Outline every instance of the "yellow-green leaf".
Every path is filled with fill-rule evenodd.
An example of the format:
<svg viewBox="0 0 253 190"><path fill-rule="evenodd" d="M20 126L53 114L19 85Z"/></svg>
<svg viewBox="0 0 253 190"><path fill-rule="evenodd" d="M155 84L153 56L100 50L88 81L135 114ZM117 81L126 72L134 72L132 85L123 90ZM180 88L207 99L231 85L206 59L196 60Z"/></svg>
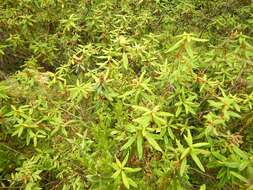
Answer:
<svg viewBox="0 0 253 190"><path fill-rule="evenodd" d="M248 183L248 180L240 174L233 171L230 171L231 175L232 175L242 181L246 183Z"/></svg>
<svg viewBox="0 0 253 190"><path fill-rule="evenodd" d="M140 134L138 134L137 137L137 148L138 158L141 159L142 159L143 155L143 146L142 148L143 140L143 136Z"/></svg>
<svg viewBox="0 0 253 190"><path fill-rule="evenodd" d="M115 179L116 178L118 177L121 171L122 170L117 170L111 177Z"/></svg>
<svg viewBox="0 0 253 190"><path fill-rule="evenodd" d="M183 152L180 158L180 160L184 159L189 153L190 152L190 148L186 148Z"/></svg>
<svg viewBox="0 0 253 190"><path fill-rule="evenodd" d="M150 134L146 132L145 135L145 137L151 146L155 149L161 152L162 152L162 150L158 144Z"/></svg>
<svg viewBox="0 0 253 190"><path fill-rule="evenodd" d="M125 53L123 53L122 59L123 65L125 69L128 69L128 63L129 65L127 54Z"/></svg>
<svg viewBox="0 0 253 190"><path fill-rule="evenodd" d="M187 159L186 158L182 160L180 167L180 176L183 176L185 172L187 164Z"/></svg>
<svg viewBox="0 0 253 190"><path fill-rule="evenodd" d="M200 188L200 190L206 190L206 185L204 183Z"/></svg>
<svg viewBox="0 0 253 190"><path fill-rule="evenodd" d="M124 185L128 190L129 188L129 183L128 178L125 174L124 172L120 173L122 174L122 180Z"/></svg>
<svg viewBox="0 0 253 190"><path fill-rule="evenodd" d="M191 152L191 156L194 161L201 171L205 172L205 170L201 162L197 156L196 154L192 153Z"/></svg>
<svg viewBox="0 0 253 190"><path fill-rule="evenodd" d="M136 138L134 135L133 137L129 138L129 140L122 146L120 150L121 150L121 151L126 149L132 145Z"/></svg>

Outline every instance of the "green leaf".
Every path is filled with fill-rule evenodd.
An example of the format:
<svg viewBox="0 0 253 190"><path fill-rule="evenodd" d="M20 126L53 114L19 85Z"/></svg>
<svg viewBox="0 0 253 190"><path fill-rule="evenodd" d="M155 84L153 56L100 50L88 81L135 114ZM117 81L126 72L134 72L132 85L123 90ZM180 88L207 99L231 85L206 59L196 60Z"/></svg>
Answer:
<svg viewBox="0 0 253 190"><path fill-rule="evenodd" d="M232 150L239 156L244 159L247 160L248 158L248 157L247 153L246 153L236 146L233 146Z"/></svg>
<svg viewBox="0 0 253 190"><path fill-rule="evenodd" d="M156 115L160 116L169 117L173 117L174 115L168 112L156 112Z"/></svg>
<svg viewBox="0 0 253 190"><path fill-rule="evenodd" d="M182 39L180 40L170 48L166 51L168 52L171 52L178 48L183 44L184 40L185 39Z"/></svg>
<svg viewBox="0 0 253 190"><path fill-rule="evenodd" d="M137 148L138 158L141 159L142 159L143 155L143 145L142 147L143 141L143 136L140 134L138 134L137 137Z"/></svg>
<svg viewBox="0 0 253 190"><path fill-rule="evenodd" d="M195 148L191 151L193 151L193 153L198 154L202 154L206 156L210 155L210 152L207 150Z"/></svg>
<svg viewBox="0 0 253 190"><path fill-rule="evenodd" d="M129 182L127 177L124 172L120 173L122 174L122 178L124 186L128 189L129 189Z"/></svg>
<svg viewBox="0 0 253 190"><path fill-rule="evenodd" d="M227 158L223 156L223 155L216 151L213 151L211 152L214 157L222 161L225 161Z"/></svg>
<svg viewBox="0 0 253 190"><path fill-rule="evenodd" d="M129 138L129 140L122 146L120 150L121 150L121 151L126 149L132 145L136 138L136 136L132 136L134 137Z"/></svg>
<svg viewBox="0 0 253 190"><path fill-rule="evenodd" d="M124 52L122 57L123 65L125 69L128 69L128 63L129 65L127 54Z"/></svg>
<svg viewBox="0 0 253 190"><path fill-rule="evenodd" d="M130 178L128 178L128 181L130 185L136 188L137 188L137 184Z"/></svg>
<svg viewBox="0 0 253 190"><path fill-rule="evenodd" d="M210 40L206 39L202 39L194 37L192 37L190 38L194 41L201 42L206 42Z"/></svg>
<svg viewBox="0 0 253 190"><path fill-rule="evenodd" d="M153 115L153 119L155 123L159 126L161 125L165 125L167 122L163 119L159 117L154 114Z"/></svg>
<svg viewBox="0 0 253 190"><path fill-rule="evenodd" d="M182 160L180 167L180 176L182 177L184 175L187 165L187 159L186 158Z"/></svg>
<svg viewBox="0 0 253 190"><path fill-rule="evenodd" d="M128 160L129 156L129 152L128 152L124 159L122 163L122 167L124 167L126 164Z"/></svg>
<svg viewBox="0 0 253 190"><path fill-rule="evenodd" d="M172 140L176 139L175 138L175 137L171 128L169 126L167 129L169 135Z"/></svg>
<svg viewBox="0 0 253 190"><path fill-rule="evenodd" d="M132 107L136 110L138 110L144 112L151 112L151 110L147 108L142 106L132 105Z"/></svg>
<svg viewBox="0 0 253 190"><path fill-rule="evenodd" d="M204 146L208 146L210 144L208 143L198 143L191 145L195 148L203 147Z"/></svg>
<svg viewBox="0 0 253 190"><path fill-rule="evenodd" d="M246 167L250 165L250 161L243 161L239 166L239 171L243 171Z"/></svg>
<svg viewBox="0 0 253 190"><path fill-rule="evenodd" d="M179 116L182 111L182 108L180 104L177 108L175 115L177 118Z"/></svg>
<svg viewBox="0 0 253 190"><path fill-rule="evenodd" d="M187 130L187 138L185 135L184 137L188 145L191 146L193 142L192 140L192 136L190 130Z"/></svg>
<svg viewBox="0 0 253 190"><path fill-rule="evenodd" d="M180 160L184 159L189 153L190 152L190 148L186 148L181 155Z"/></svg>
<svg viewBox="0 0 253 190"><path fill-rule="evenodd" d="M142 83L139 85L145 89L145 90L151 94L153 94L152 90L149 88L149 86L143 83Z"/></svg>
<svg viewBox="0 0 253 190"><path fill-rule="evenodd" d="M124 171L127 173L134 173L142 170L140 169L142 168L136 168L124 167Z"/></svg>
<svg viewBox="0 0 253 190"><path fill-rule="evenodd" d="M202 186L201 184L200 190L206 190L206 185L204 183Z"/></svg>
<svg viewBox="0 0 253 190"><path fill-rule="evenodd" d="M138 123L142 126L148 126L151 121L152 117L151 119L151 116L147 115L148 116L143 116L133 120L134 122Z"/></svg>
<svg viewBox="0 0 253 190"><path fill-rule="evenodd" d="M237 114L237 113L232 111L228 111L229 115L236 118L241 118L241 115Z"/></svg>
<svg viewBox="0 0 253 190"><path fill-rule="evenodd" d="M113 163L110 165L116 170L120 169L121 168L117 165L119 164Z"/></svg>
<svg viewBox="0 0 253 190"><path fill-rule="evenodd" d="M121 163L116 156L116 163L120 169L121 168L123 167Z"/></svg>
<svg viewBox="0 0 253 190"><path fill-rule="evenodd" d="M231 168L238 169L240 165L240 162L236 162L235 160L235 162L229 161L220 162L223 164L223 165L229 168Z"/></svg>
<svg viewBox="0 0 253 190"><path fill-rule="evenodd" d="M188 44L185 46L187 54L192 58L193 56L193 52L191 46Z"/></svg>
<svg viewBox="0 0 253 190"><path fill-rule="evenodd" d="M192 153L191 152L191 156L194 161L201 171L205 172L205 170L202 164L196 154Z"/></svg>
<svg viewBox="0 0 253 190"><path fill-rule="evenodd" d="M117 170L111 177L115 179L120 175L121 170Z"/></svg>
<svg viewBox="0 0 253 190"><path fill-rule="evenodd" d="M20 137L22 135L24 127L23 129L22 125L20 128L19 126L18 133L18 137Z"/></svg>
<svg viewBox="0 0 253 190"><path fill-rule="evenodd" d="M151 146L155 149L161 152L162 152L162 150L158 144L150 134L146 132L145 135L145 137Z"/></svg>
<svg viewBox="0 0 253 190"><path fill-rule="evenodd" d="M248 183L248 180L240 174L236 172L232 171L230 171L230 174L242 181L246 183Z"/></svg>
<svg viewBox="0 0 253 190"><path fill-rule="evenodd" d="M246 173L247 171L247 177L248 175L249 179L253 179L253 167L249 166L251 167L247 167Z"/></svg>

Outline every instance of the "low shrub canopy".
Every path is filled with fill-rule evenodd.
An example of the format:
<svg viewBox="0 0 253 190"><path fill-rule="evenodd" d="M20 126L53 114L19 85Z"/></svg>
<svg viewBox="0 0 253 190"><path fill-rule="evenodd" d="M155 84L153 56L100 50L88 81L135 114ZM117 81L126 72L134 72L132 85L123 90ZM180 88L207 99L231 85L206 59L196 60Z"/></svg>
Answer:
<svg viewBox="0 0 253 190"><path fill-rule="evenodd" d="M170 1L156 0L131 0L127 1L113 0L102 1L78 0L15 0L0 0L0 187L6 189L100 189L159 189L163 190L204 189L253 189L253 110L253 60L252 31L253 25L251 1L243 0L210 1L200 0L174 0Z"/></svg>

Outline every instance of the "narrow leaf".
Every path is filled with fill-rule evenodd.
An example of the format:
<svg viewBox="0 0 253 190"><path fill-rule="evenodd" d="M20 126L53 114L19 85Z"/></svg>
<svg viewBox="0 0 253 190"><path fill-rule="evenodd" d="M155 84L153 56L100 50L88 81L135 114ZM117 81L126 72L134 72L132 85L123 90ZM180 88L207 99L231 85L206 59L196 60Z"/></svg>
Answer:
<svg viewBox="0 0 253 190"><path fill-rule="evenodd" d="M192 136L190 130L187 130L187 138L185 135L184 137L189 146L191 146L193 142L192 140Z"/></svg>
<svg viewBox="0 0 253 190"><path fill-rule="evenodd" d="M180 158L180 160L184 159L189 153L190 152L190 148L186 148L183 152Z"/></svg>
<svg viewBox="0 0 253 190"><path fill-rule="evenodd" d="M129 156L129 152L128 152L124 159L122 163L122 167L124 167L126 164L128 160Z"/></svg>
<svg viewBox="0 0 253 190"><path fill-rule="evenodd" d="M155 123L159 126L161 125L165 125L166 123L167 122L163 119L159 117L154 114L153 115L153 119Z"/></svg>
<svg viewBox="0 0 253 190"><path fill-rule="evenodd" d="M118 177L121 171L122 170L117 170L111 177L115 179L116 178Z"/></svg>
<svg viewBox="0 0 253 190"><path fill-rule="evenodd" d="M124 167L124 171L127 173L133 173L137 172L141 170L141 168L136 168Z"/></svg>
<svg viewBox="0 0 253 190"><path fill-rule="evenodd" d="M128 189L129 189L129 184L128 179L124 172L120 173L122 174L122 178L124 186Z"/></svg>
<svg viewBox="0 0 253 190"><path fill-rule="evenodd" d="M156 115L167 117L173 117L174 115L168 112L157 112Z"/></svg>
<svg viewBox="0 0 253 190"><path fill-rule="evenodd" d="M130 178L128 178L128 181L130 185L136 188L137 188L137 184Z"/></svg>
<svg viewBox="0 0 253 190"><path fill-rule="evenodd" d="M201 162L197 156L196 154L192 153L191 152L191 156L194 161L201 171L205 172L205 170Z"/></svg>
<svg viewBox="0 0 253 190"><path fill-rule="evenodd" d="M137 148L138 158L141 159L142 159L143 155L143 145L142 147L143 142L143 138L141 134L138 134L137 139Z"/></svg>
<svg viewBox="0 0 253 190"><path fill-rule="evenodd" d="M129 140L122 146L120 150L121 150L121 151L126 149L132 145L136 138L136 136L132 136L134 137L129 138Z"/></svg>
<svg viewBox="0 0 253 190"><path fill-rule="evenodd" d="M121 167L122 169L122 164L121 163L116 156L116 163L120 169Z"/></svg>
<svg viewBox="0 0 253 190"><path fill-rule="evenodd" d="M149 133L145 133L145 136L150 145L155 149L161 152L162 152L162 150L158 144L154 139Z"/></svg>
<svg viewBox="0 0 253 190"><path fill-rule="evenodd" d="M169 52L173 51L181 46L181 45L184 41L184 39L179 40L175 45L174 45L170 48L169 48L167 52Z"/></svg>
<svg viewBox="0 0 253 190"><path fill-rule="evenodd" d="M209 40L207 39L202 39L194 37L192 37L190 38L194 41L201 42L207 42Z"/></svg>
<svg viewBox="0 0 253 190"><path fill-rule="evenodd" d="M208 143L197 143L193 145L193 147L197 148L205 146L208 146L210 144Z"/></svg>
<svg viewBox="0 0 253 190"><path fill-rule="evenodd" d="M142 106L132 105L132 107L136 110L138 110L144 112L148 112L151 110L147 108Z"/></svg>
<svg viewBox="0 0 253 190"><path fill-rule="evenodd" d="M184 161L181 162L180 169L180 176L182 177L184 174L186 169L187 163L187 159L186 158L182 160Z"/></svg>
<svg viewBox="0 0 253 190"><path fill-rule="evenodd" d="M123 53L122 59L124 68L127 69L128 69L128 63L129 65L127 54L125 53Z"/></svg>
<svg viewBox="0 0 253 190"><path fill-rule="evenodd" d="M234 172L235 171L230 171L231 175L232 175L242 181L246 183L248 183L248 180L244 177L238 173Z"/></svg>

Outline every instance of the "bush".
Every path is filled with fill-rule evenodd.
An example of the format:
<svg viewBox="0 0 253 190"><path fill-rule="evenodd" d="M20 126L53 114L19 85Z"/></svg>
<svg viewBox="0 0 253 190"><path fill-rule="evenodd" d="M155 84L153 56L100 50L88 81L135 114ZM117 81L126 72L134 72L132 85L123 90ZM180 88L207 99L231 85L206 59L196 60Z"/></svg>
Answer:
<svg viewBox="0 0 253 190"><path fill-rule="evenodd" d="M188 0L180 1L138 0L128 1L110 0L106 1L28 0L3 0L0 5L0 138L0 188L9 189L143 189L179 190L184 189L253 189L253 137L252 133L253 117L253 85L252 6L251 1L220 1Z"/></svg>

